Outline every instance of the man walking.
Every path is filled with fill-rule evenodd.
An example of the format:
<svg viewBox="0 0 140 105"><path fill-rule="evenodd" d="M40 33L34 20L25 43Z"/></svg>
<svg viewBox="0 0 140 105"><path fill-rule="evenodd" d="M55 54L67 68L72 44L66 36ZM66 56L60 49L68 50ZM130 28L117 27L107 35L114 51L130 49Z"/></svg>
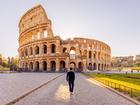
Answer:
<svg viewBox="0 0 140 105"><path fill-rule="evenodd" d="M70 70L67 74L66 78L68 82L69 86L69 90L72 96L74 87L75 74L73 70L72 69L71 67Z"/></svg>

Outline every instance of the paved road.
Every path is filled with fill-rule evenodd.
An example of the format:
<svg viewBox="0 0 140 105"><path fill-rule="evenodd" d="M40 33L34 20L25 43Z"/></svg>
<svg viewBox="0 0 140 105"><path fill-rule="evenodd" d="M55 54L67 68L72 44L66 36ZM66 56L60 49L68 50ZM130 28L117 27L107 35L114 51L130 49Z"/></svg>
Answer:
<svg viewBox="0 0 140 105"><path fill-rule="evenodd" d="M9 102L18 97L28 92L33 89L50 80L60 75L63 75L59 73L7 73L5 74L0 74L0 105L4 105Z"/></svg>
<svg viewBox="0 0 140 105"><path fill-rule="evenodd" d="M53 81L47 85L43 87L37 91L33 93L16 103L15 105L135 105L122 97L114 93L103 87L97 83L89 79L81 74L76 74L75 89L74 95L70 95L68 90L68 86L66 81L65 78L66 75L64 75Z"/></svg>

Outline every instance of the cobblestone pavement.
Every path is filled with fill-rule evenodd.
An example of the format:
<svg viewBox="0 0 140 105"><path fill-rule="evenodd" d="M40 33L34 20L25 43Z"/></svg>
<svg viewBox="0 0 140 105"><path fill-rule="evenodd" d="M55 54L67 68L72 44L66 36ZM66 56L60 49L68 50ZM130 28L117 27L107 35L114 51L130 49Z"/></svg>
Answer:
<svg viewBox="0 0 140 105"><path fill-rule="evenodd" d="M0 105L3 105L24 94L35 88L44 83L62 74L58 73L8 73L5 74L0 74Z"/></svg>
<svg viewBox="0 0 140 105"><path fill-rule="evenodd" d="M47 85L41 88L23 99L16 103L16 105L135 105L122 97L112 92L104 87L103 87L97 83L89 79L81 74L76 74L75 89L74 94L72 95L70 95L68 89L68 85L65 79L66 74L58 78Z"/></svg>

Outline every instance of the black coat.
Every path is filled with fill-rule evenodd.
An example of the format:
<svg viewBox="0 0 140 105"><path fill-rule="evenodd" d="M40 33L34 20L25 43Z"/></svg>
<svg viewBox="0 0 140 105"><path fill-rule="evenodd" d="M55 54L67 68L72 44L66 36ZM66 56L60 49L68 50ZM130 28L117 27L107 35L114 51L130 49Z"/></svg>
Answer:
<svg viewBox="0 0 140 105"><path fill-rule="evenodd" d="M66 76L67 81L74 81L75 79L75 73L73 71L69 71L68 73L67 71L67 78Z"/></svg>

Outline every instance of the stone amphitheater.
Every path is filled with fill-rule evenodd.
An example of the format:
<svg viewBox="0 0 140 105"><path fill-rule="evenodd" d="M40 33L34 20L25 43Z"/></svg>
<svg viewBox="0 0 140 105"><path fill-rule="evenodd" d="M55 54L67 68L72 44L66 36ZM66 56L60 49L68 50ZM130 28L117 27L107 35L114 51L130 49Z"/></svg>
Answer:
<svg viewBox="0 0 140 105"><path fill-rule="evenodd" d="M98 40L93 39L76 37L72 39L70 38L63 40L60 36L56 36L53 32L51 24L51 20L48 17L44 9L41 5L37 5L26 12L21 18L19 24L19 37L18 42L19 40L19 46L18 50L19 54L19 66L22 70L27 71L53 72L64 71L68 70L71 66L76 71L97 70L101 70L101 71L110 69L111 59L111 50L110 46L103 42Z"/></svg>

